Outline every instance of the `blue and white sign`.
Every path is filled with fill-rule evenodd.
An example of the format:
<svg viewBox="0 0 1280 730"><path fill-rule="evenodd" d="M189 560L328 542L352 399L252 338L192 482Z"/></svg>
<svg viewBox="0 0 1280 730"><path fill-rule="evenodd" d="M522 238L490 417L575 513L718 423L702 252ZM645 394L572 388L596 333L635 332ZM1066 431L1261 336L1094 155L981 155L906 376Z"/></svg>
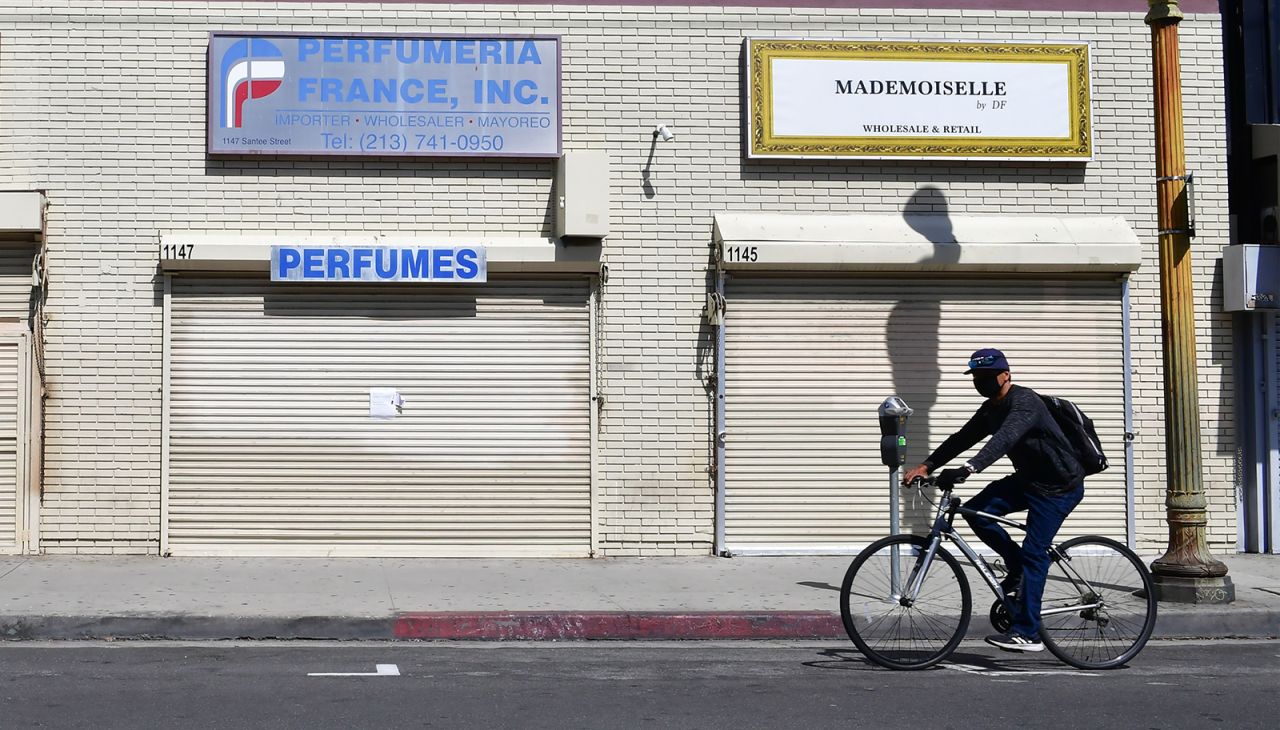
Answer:
<svg viewBox="0 0 1280 730"><path fill-rule="evenodd" d="M214 33L211 37L208 94L208 151L215 154L300 154L522 157L556 156L560 155L560 39L541 36L519 37L369 36Z"/></svg>
<svg viewBox="0 0 1280 730"><path fill-rule="evenodd" d="M289 246L276 245L271 248L271 281L482 283L487 281L486 249L482 247Z"/></svg>

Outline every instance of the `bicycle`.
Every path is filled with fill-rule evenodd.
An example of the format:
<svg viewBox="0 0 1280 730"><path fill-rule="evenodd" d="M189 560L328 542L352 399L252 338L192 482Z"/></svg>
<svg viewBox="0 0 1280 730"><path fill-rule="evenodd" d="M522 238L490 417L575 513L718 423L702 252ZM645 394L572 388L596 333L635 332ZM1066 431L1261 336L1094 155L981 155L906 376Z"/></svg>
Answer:
<svg viewBox="0 0 1280 730"><path fill-rule="evenodd" d="M1013 626L1009 601L990 567L952 527L956 515L981 516L1024 531L1026 526L1008 518L966 508L948 486L941 491L932 528L928 536L902 534L881 539L861 551L851 563L840 588L841 619L849 636L866 658L888 669L923 670L947 658L965 637L972 608L971 588L959 561L941 545L944 537L956 546L997 596L988 614L995 631L1006 632ZM1050 547L1051 562L1042 605L1040 638L1052 654L1069 665L1083 669L1111 669L1134 659L1151 636L1158 610L1150 574L1138 556L1121 543L1101 536L1080 536ZM934 486L934 480L920 478L908 487Z"/></svg>

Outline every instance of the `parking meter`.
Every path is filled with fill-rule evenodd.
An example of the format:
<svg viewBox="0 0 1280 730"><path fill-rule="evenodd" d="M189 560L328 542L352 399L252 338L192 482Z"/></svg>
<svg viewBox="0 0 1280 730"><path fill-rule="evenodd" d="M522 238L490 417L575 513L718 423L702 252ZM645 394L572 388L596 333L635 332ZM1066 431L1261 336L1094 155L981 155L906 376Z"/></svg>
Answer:
<svg viewBox="0 0 1280 730"><path fill-rule="evenodd" d="M895 471L906 463L906 439L907 419L914 411L898 396L891 396L884 401L878 409L878 413L881 436L881 453L882 463Z"/></svg>
<svg viewBox="0 0 1280 730"><path fill-rule="evenodd" d="M899 477L900 469L905 462L907 441L906 437L907 419L914 412L899 396L891 396L882 403L878 410L878 414L881 436L881 453L882 463L889 467L890 523L890 534L896 535L900 533L899 504ZM898 549L895 545L891 550L891 590L895 596L900 592L899 580L900 558Z"/></svg>

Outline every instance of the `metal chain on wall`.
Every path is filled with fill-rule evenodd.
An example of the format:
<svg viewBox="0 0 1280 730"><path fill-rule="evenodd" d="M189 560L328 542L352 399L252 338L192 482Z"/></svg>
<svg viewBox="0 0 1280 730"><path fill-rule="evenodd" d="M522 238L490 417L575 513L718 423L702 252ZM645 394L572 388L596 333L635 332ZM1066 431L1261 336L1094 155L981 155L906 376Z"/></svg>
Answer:
<svg viewBox="0 0 1280 730"><path fill-rule="evenodd" d="M39 248L33 262L31 302L29 314L32 337L32 351L36 372L35 385L37 389L34 406L37 412L38 428L35 445L35 489L38 493L39 502L43 505L44 499L45 472L44 445L46 441L46 410L47 392L45 387L46 371L46 306L49 288L48 269L48 191L41 190L42 203L41 218L41 231Z"/></svg>

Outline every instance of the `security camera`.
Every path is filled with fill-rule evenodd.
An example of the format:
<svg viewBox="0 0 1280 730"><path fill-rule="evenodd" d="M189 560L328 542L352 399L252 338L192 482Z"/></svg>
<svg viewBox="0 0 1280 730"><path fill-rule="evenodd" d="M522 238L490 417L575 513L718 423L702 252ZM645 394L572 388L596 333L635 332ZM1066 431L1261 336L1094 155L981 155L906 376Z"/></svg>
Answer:
<svg viewBox="0 0 1280 730"><path fill-rule="evenodd" d="M654 137L664 142L667 142L673 140L675 136L666 125L660 125L654 129Z"/></svg>

